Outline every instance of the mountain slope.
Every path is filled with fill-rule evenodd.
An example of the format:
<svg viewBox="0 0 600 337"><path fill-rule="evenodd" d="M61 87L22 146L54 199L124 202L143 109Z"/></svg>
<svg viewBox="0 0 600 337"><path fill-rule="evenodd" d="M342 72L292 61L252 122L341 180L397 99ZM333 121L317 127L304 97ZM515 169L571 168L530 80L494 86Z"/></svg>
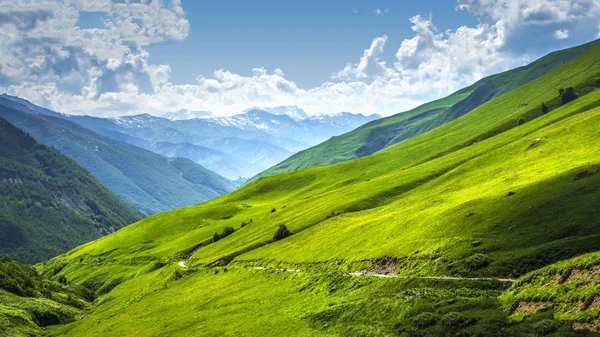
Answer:
<svg viewBox="0 0 600 337"><path fill-rule="evenodd" d="M73 161L52 148L48 148L12 125L0 117L0 253L7 254L18 261L31 263L48 259L75 247L117 230L142 218L140 213L111 192L96 179Z"/></svg>
<svg viewBox="0 0 600 337"><path fill-rule="evenodd" d="M104 137L75 123L62 118L32 113L25 109L17 110L3 106L0 100L0 115L16 126L23 129L39 140L58 149L88 170L114 192L131 204L146 213L153 213L187 205L192 205L231 191L234 187L230 181L186 159L179 158L171 159L158 155L146 150ZM203 176L202 183L189 180L177 166L185 166L191 176Z"/></svg>
<svg viewBox="0 0 600 337"><path fill-rule="evenodd" d="M506 284L526 273L554 262L599 249L600 225L597 221L600 155L596 149L600 138L600 90L594 86L600 78L600 46L595 47L539 78L491 100L455 120L375 154L329 166L308 168L264 178L203 204L155 215L52 260L40 269L49 274L57 264L65 267L59 273L79 284L90 283L109 284L116 279L135 279L120 283L110 295L101 297L94 312L80 321L53 329L53 334L98 336L179 334L236 335L418 335L529 336L552 333L572 337L571 326L556 322L546 312L520 323L510 324L509 316L516 308L505 309L500 298ZM573 87L579 98L563 104L558 89ZM548 105L549 112L542 112L541 103Z"/></svg>
<svg viewBox="0 0 600 337"><path fill-rule="evenodd" d="M365 156L371 154L425 132L463 115L486 102L543 75L588 50L599 42L595 41L588 44L552 53L526 66L488 77L447 97L420 106L415 109L371 122L340 136L334 137L318 145L300 152L253 178L253 180L258 178L305 167L325 165Z"/></svg>

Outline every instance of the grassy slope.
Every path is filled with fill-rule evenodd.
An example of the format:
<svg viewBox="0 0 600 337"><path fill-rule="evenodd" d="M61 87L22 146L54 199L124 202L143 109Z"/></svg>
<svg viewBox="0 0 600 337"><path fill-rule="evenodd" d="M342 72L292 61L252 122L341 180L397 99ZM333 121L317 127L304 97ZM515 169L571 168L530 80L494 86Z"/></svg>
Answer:
<svg viewBox="0 0 600 337"><path fill-rule="evenodd" d="M170 159L136 147L104 137L75 123L57 117L37 115L2 106L0 110L0 115L18 127L23 129L39 140L58 149L88 170L114 192L131 204L146 213L154 213L201 202L232 190L234 186L230 181L186 159ZM187 178L193 176L193 181ZM181 168L185 168L185 173Z"/></svg>
<svg viewBox="0 0 600 337"><path fill-rule="evenodd" d="M80 292L83 288L76 286L71 287L54 282L42 277L31 267L16 263L0 255L0 336L14 337L19 336L33 336L46 335L42 327L71 322L82 316L88 306L81 296Z"/></svg>
<svg viewBox="0 0 600 337"><path fill-rule="evenodd" d="M48 259L65 252L79 245L115 231L142 218L141 213L107 189L104 185L73 161L57 151L40 143L0 117L0 253L7 254L18 261L33 263Z"/></svg>
<svg viewBox="0 0 600 337"><path fill-rule="evenodd" d="M533 272L525 276L502 296L502 300L507 308L515 308L526 303L537 309L526 312L515 311L511 317L514 321L520 321L543 310L551 311L554 318L563 321L571 322L583 329L594 329L600 325L600 286L598 282L600 274L600 253L591 253L557 263Z"/></svg>
<svg viewBox="0 0 600 337"><path fill-rule="evenodd" d="M549 71L583 53L599 41L595 41L588 44L552 53L526 66L485 78L472 85L449 96L423 105L409 111L401 113L369 123L343 135L332 138L316 146L300 152L256 176L252 180L271 175L307 167L331 164L371 154L437 127L461 116L478 106L486 102L545 74Z"/></svg>
<svg viewBox="0 0 600 337"><path fill-rule="evenodd" d="M110 335L129 333L137 328L126 321L143 322L144 331L192 335L200 328L209 335L235 334L236 329L252 329L247 333L261 335L262 324L255 324L259 316L278 331L290 330L298 334L339 333L352 320L347 316L372 302L382 306L360 314L367 321L354 328L364 333L383 334L407 332L419 311L414 306L422 305L439 317L455 310L480 323L455 329L498 328L499 335L525 335L537 329L530 320L517 327L505 326L495 286L482 284L467 286L462 294L454 286L429 288L425 281L408 285L400 279L371 280L369 285L353 284L355 278L318 273L333 269L342 271L368 268L373 259L390 256L398 260L397 271L402 275L518 276L547 264L597 248L600 225L594 221L600 175L595 174L580 180L572 180L576 173L600 164L595 145L600 139L600 91L590 88L600 72L600 47L595 48L534 81L493 100L454 121L374 155L326 167L317 167L265 178L232 193L202 204L152 216L115 234L78 248L52 262L67 265L60 273L79 283L92 279L101 284L119 277L132 278L101 299L95 312L88 319L57 329L56 333ZM252 271L239 270L255 264L277 265L314 271L318 274L283 274L262 282ZM543 116L538 112L541 103L554 100L559 88L573 86L586 95ZM226 275L208 276L205 265L234 258ZM273 233L282 222L296 234L281 241L272 242ZM208 244L213 234L228 226L234 227L236 232L218 242ZM177 281L180 271L174 263L189 256L190 274ZM485 254L491 263L477 263L476 254ZM434 336L445 322L427 329ZM454 299L446 305L433 306L440 299ZM516 127L522 115L528 122ZM475 248L471 243L475 239L483 243ZM521 329L503 334L502 329ZM239 224L253 219L241 229ZM50 273L52 263L43 270Z"/></svg>

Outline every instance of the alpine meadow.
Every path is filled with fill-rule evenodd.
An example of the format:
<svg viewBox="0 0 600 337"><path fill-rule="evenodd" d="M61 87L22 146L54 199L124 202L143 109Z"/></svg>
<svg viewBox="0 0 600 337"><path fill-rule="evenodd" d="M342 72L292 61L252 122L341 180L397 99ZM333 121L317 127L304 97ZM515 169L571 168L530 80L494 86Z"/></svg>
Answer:
<svg viewBox="0 0 600 337"><path fill-rule="evenodd" d="M400 5L392 1L307 3L232 2L225 5L170 1L38 1L8 1L1 6L0 85L0 336L464 336L599 336L600 325L600 3L595 0L550 0L425 2ZM361 38L379 34L358 61L333 72ZM430 13L430 17L413 16L407 28L397 22L412 12ZM395 57L383 47L399 43Z"/></svg>

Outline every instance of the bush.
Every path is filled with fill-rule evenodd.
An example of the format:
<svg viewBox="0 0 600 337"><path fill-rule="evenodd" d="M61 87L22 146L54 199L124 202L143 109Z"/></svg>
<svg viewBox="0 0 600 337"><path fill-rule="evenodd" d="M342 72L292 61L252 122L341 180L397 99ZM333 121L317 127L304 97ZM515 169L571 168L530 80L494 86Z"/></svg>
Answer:
<svg viewBox="0 0 600 337"><path fill-rule="evenodd" d="M221 239L226 237L233 233L234 233L235 230L231 227L226 227L223 231L219 236Z"/></svg>
<svg viewBox="0 0 600 337"><path fill-rule="evenodd" d="M413 324L416 326L420 328L424 328L432 326L436 324L439 319L436 315L430 312L423 312L423 313L416 315L413 319Z"/></svg>
<svg viewBox="0 0 600 337"><path fill-rule="evenodd" d="M58 277L58 281L60 284L67 285L68 282L67 281L66 277L64 275L61 275Z"/></svg>
<svg viewBox="0 0 600 337"><path fill-rule="evenodd" d="M458 327L462 325L467 321L467 317L460 313L456 312L450 312L442 317L441 320L442 325L447 328L453 328Z"/></svg>
<svg viewBox="0 0 600 337"><path fill-rule="evenodd" d="M536 333L540 335L546 335L555 331L559 328L559 323L551 319L545 319L538 322L533 325L533 328Z"/></svg>
<svg viewBox="0 0 600 337"><path fill-rule="evenodd" d="M525 119L522 117L518 119L517 124L518 126L519 124L519 126L524 124L525 123Z"/></svg>
<svg viewBox="0 0 600 337"><path fill-rule="evenodd" d="M487 256L483 254L475 254L466 259L465 262L466 266L471 270L475 270L483 268L489 265L491 261L491 259Z"/></svg>
<svg viewBox="0 0 600 337"><path fill-rule="evenodd" d="M595 82L595 84L596 88L600 88L600 79L597 79Z"/></svg>
<svg viewBox="0 0 600 337"><path fill-rule="evenodd" d="M220 238L219 234L218 233L214 233L213 238L213 242L217 242Z"/></svg>
<svg viewBox="0 0 600 337"><path fill-rule="evenodd" d="M561 100L562 104L566 104L578 98L576 93L575 92L574 88L570 87L565 89L564 90L561 95Z"/></svg>
<svg viewBox="0 0 600 337"><path fill-rule="evenodd" d="M541 106L541 110L543 114L545 114L549 112L549 110L548 106L544 103L542 103Z"/></svg>
<svg viewBox="0 0 600 337"><path fill-rule="evenodd" d="M274 208L271 210L271 214L272 213L276 212L276 208Z"/></svg>
<svg viewBox="0 0 600 337"><path fill-rule="evenodd" d="M273 239L276 241L283 239L293 234L287 229L287 228L285 225L281 224L278 229L275 233Z"/></svg>

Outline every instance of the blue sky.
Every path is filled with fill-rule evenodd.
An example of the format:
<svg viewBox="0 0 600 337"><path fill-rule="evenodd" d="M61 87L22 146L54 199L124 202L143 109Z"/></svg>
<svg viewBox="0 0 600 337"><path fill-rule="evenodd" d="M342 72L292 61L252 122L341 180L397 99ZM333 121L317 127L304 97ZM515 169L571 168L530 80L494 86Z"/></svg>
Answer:
<svg viewBox="0 0 600 337"><path fill-rule="evenodd" d="M413 36L408 18L418 14L426 16L433 14L438 30L455 29L464 24L476 25L476 17L465 11L456 10L457 4L449 0L387 1L221 1L215 2L185 0L181 2L192 27L186 40L149 47L151 63L171 63L173 83L188 83L201 74L207 75L218 69L225 69L243 75L251 75L251 68L262 67L273 69L280 68L301 87L308 88L325 82L346 63L355 62L374 37L388 35L390 45L399 45L405 39ZM384 59L393 64L395 51L391 51ZM384 11L382 16L374 14L376 8Z"/></svg>
<svg viewBox="0 0 600 337"><path fill-rule="evenodd" d="M127 0L0 0L0 92L22 97L40 105L65 113L113 116L147 113L158 115L178 111L209 111L221 116L236 114L250 107L299 106L310 114L348 112L389 115L402 112L431 100L448 95L486 76L526 64L552 51L577 45L600 38L600 0L431 0L409 1L261 1Z"/></svg>

